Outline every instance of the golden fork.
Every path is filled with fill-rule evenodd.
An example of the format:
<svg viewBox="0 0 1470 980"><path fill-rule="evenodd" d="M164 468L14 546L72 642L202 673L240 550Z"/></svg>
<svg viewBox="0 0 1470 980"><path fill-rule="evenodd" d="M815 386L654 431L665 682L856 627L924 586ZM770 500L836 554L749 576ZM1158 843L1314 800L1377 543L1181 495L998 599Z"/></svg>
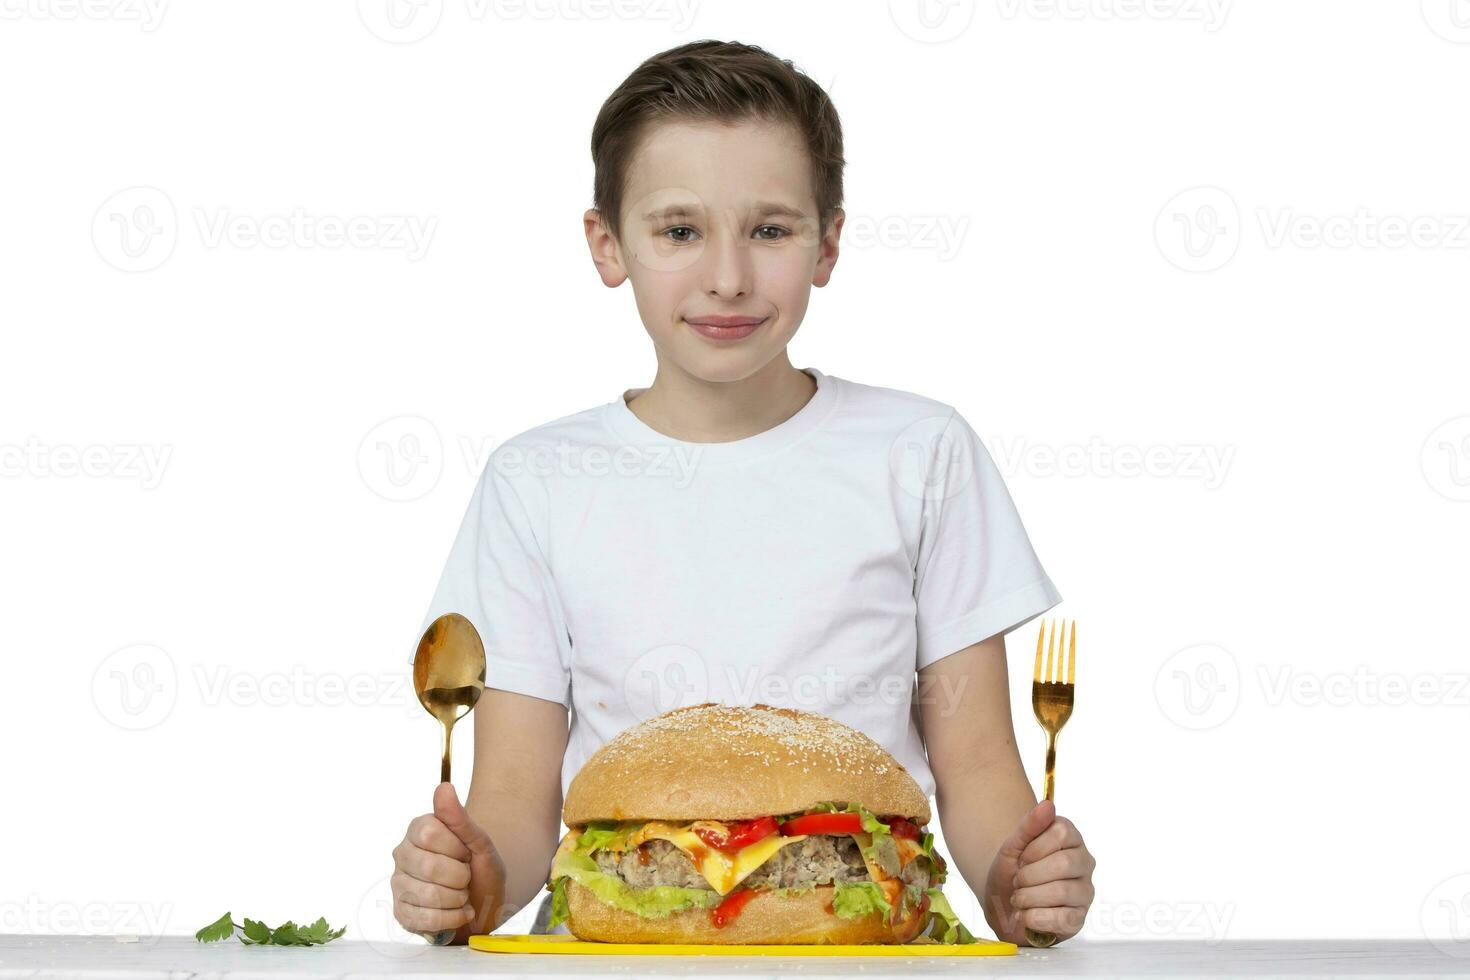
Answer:
<svg viewBox="0 0 1470 980"><path fill-rule="evenodd" d="M1066 620L1059 624L1053 620L1048 642L1047 624L1044 620L1038 638L1032 688L1032 706L1036 719L1047 735L1044 786L1044 800L1054 800L1054 775L1057 737L1073 710L1075 683L1076 629L1075 619L1071 623L1070 643L1067 644ZM1026 928L1025 933L1029 943L1035 947L1048 947L1056 943L1057 935ZM1058 652L1066 659L1065 680L1061 680L1062 664ZM1044 672L1042 657L1044 646L1047 653Z"/></svg>

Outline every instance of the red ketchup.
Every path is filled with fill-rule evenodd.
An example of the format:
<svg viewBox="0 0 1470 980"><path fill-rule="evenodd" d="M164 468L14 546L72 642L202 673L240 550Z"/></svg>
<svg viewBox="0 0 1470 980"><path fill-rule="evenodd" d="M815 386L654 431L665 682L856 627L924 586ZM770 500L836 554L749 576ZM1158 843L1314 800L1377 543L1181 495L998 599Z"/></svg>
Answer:
<svg viewBox="0 0 1470 980"><path fill-rule="evenodd" d="M734 919L748 902L753 898L756 893L753 889L742 889L731 893L717 906L711 910L711 921L717 927L723 927Z"/></svg>

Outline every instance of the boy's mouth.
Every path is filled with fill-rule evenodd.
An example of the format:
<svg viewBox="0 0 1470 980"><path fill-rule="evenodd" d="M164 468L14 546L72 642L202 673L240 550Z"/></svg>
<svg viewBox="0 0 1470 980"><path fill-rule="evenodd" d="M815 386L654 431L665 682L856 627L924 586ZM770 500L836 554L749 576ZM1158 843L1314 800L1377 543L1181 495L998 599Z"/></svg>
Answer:
<svg viewBox="0 0 1470 980"><path fill-rule="evenodd" d="M738 340L749 336L766 321L768 317L722 316L703 316L684 320L695 331L712 340Z"/></svg>

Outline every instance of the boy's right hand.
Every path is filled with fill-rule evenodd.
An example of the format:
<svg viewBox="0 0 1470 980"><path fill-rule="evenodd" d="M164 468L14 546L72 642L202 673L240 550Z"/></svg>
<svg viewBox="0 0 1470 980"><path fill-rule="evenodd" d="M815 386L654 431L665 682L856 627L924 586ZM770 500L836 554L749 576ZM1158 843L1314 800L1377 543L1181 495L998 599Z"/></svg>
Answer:
<svg viewBox="0 0 1470 980"><path fill-rule="evenodd" d="M441 781L434 793L434 812L413 818L403 840L393 850L395 869L390 881L396 919L405 929L422 935L438 945L450 942L461 932L466 936L491 931L490 914L504 905L505 865L486 832L471 819L458 800L452 784Z"/></svg>

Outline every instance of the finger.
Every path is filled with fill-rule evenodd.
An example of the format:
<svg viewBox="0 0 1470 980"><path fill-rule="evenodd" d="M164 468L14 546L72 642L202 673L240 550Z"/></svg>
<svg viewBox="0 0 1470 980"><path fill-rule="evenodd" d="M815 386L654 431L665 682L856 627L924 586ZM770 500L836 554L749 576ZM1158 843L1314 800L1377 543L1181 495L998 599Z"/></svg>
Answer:
<svg viewBox="0 0 1470 980"><path fill-rule="evenodd" d="M1025 815L1018 826L1001 846L1000 857L1019 862L1028 845L1051 826L1055 818L1055 804L1049 800L1042 800Z"/></svg>
<svg viewBox="0 0 1470 980"><path fill-rule="evenodd" d="M1011 899L1014 908L1025 909L1056 907L1073 907L1086 908L1091 905L1093 894L1092 885L1081 879L1068 879L1022 888L1012 893Z"/></svg>
<svg viewBox="0 0 1470 980"><path fill-rule="evenodd" d="M441 782L436 788L434 795L434 814L463 844L473 856L489 855L493 849L489 836L469 816L461 804L451 783Z"/></svg>
<svg viewBox="0 0 1470 980"><path fill-rule="evenodd" d="M1070 847L1081 847L1083 843L1080 833L1072 822L1064 817L1057 817L1053 822L1025 846L1019 858L1019 863L1024 864L1031 863L1059 850Z"/></svg>
<svg viewBox="0 0 1470 980"><path fill-rule="evenodd" d="M409 847L397 859L397 868L415 879L452 888L468 888L472 878L471 868L467 862L430 851Z"/></svg>
<svg viewBox="0 0 1470 980"><path fill-rule="evenodd" d="M455 889L414 878L401 871L393 874L392 889L396 897L407 905L433 909L452 909L461 907L469 902L469 894L467 889Z"/></svg>
<svg viewBox="0 0 1470 980"><path fill-rule="evenodd" d="M1063 939L1079 933L1085 920L1085 910L1071 907L1049 907L1047 908L1027 908L1022 915L1023 926L1036 931L1053 933Z"/></svg>
<svg viewBox="0 0 1470 980"><path fill-rule="evenodd" d="M430 813L416 818L412 821L406 838L410 844L422 850L438 853L460 861L469 861L471 854L465 844L437 817Z"/></svg>
<svg viewBox="0 0 1470 980"><path fill-rule="evenodd" d="M407 930L413 932L437 932L448 929L457 929L472 920L474 913L468 904L459 909L447 910L422 908L402 903L395 903L395 919Z"/></svg>
<svg viewBox="0 0 1470 980"><path fill-rule="evenodd" d="M1013 878L1012 886L1017 888L1041 884L1056 880L1090 877L1096 862L1085 849L1078 847L1054 852L1032 863L1021 866Z"/></svg>

